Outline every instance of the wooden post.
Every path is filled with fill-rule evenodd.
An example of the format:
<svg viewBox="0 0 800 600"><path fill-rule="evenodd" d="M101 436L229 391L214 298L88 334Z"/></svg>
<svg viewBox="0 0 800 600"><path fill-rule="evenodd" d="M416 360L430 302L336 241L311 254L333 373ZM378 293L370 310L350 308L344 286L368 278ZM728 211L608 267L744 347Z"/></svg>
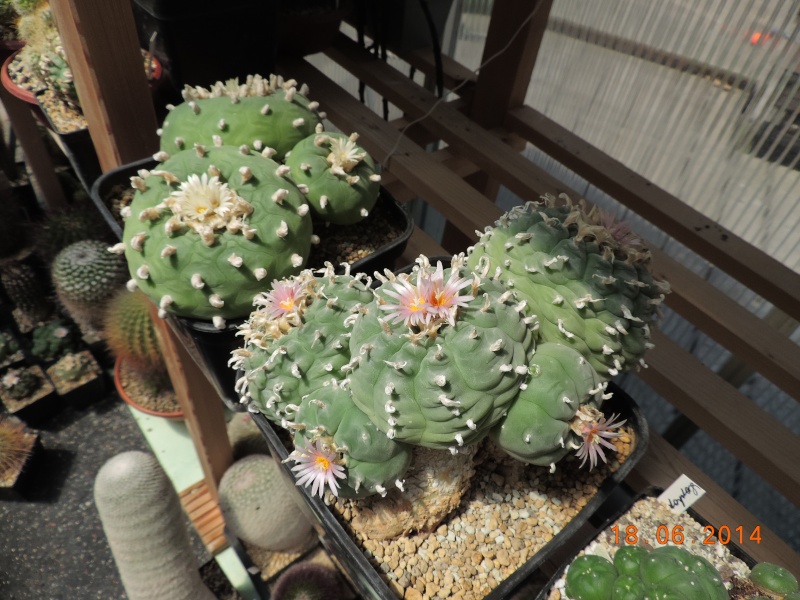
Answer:
<svg viewBox="0 0 800 600"><path fill-rule="evenodd" d="M128 0L59 0L51 4L75 81L77 90L101 166L104 171L151 155L158 150L157 124L151 93L148 87L142 57L136 35L132 9ZM182 408L211 494L216 498L218 483L225 470L232 462L232 453L226 430L222 402L197 364L175 335L167 322L157 317L154 312L153 321L159 334L161 348L172 383Z"/></svg>

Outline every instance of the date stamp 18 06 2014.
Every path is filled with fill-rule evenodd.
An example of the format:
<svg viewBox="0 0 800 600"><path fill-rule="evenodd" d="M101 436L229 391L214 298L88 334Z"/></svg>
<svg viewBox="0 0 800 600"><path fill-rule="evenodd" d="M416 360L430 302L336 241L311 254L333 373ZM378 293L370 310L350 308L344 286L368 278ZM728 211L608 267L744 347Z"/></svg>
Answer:
<svg viewBox="0 0 800 600"><path fill-rule="evenodd" d="M692 545L696 544L707 545L727 545L731 543L741 544L748 540L760 545L761 541L761 526L756 526L751 530L747 530L742 526L732 527L725 525L717 527L710 525L703 526L703 535L695 539L695 536L687 536L682 525L669 526L665 525L658 525L654 531L641 531L637 525L630 524L621 528L618 524L610 528L614 543L618 545L634 545L643 543L649 545Z"/></svg>

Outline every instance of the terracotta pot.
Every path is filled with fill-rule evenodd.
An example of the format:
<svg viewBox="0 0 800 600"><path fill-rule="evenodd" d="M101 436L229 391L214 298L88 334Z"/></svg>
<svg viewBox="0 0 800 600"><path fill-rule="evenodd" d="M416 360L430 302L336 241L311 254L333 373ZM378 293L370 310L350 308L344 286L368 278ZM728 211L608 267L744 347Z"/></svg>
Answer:
<svg viewBox="0 0 800 600"><path fill-rule="evenodd" d="M17 85L10 76L8 70L10 65L22 48L20 48L7 57L3 63L0 73L0 80L7 91L14 96L32 105L37 106L36 98L34 93Z"/></svg>
<svg viewBox="0 0 800 600"><path fill-rule="evenodd" d="M122 359L118 357L115 362L114 373L114 381L116 389L123 401L137 410L146 414L153 416L161 417L170 420L184 420L184 415L181 410L173 412L159 412L144 407L140 405L128 395L121 382L120 375Z"/></svg>

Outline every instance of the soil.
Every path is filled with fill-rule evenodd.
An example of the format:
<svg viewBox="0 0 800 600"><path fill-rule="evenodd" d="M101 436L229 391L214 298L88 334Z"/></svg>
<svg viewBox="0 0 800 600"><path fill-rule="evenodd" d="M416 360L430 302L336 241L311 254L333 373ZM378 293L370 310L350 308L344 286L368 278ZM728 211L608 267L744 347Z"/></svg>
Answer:
<svg viewBox="0 0 800 600"><path fill-rule="evenodd" d="M47 396L55 391L53 386L47 379L40 367L36 366L31 366L26 369L35 371L41 382L40 386L34 393L27 397L20 399L11 398L0 392L0 399L11 414L15 414L24 408Z"/></svg>
<svg viewBox="0 0 800 600"><path fill-rule="evenodd" d="M80 379L71 381L63 380L56 375L56 370L60 361L47 368L46 372L53 383L58 394L62 396L87 384L101 375L101 369L88 350L84 350L78 354L86 356L90 359L91 370L83 375Z"/></svg>
<svg viewBox="0 0 800 600"><path fill-rule="evenodd" d="M181 409L174 391L168 384L156 385L153 380L130 366L123 360L120 365L120 385L131 400L141 407L153 411L163 413L179 413Z"/></svg>

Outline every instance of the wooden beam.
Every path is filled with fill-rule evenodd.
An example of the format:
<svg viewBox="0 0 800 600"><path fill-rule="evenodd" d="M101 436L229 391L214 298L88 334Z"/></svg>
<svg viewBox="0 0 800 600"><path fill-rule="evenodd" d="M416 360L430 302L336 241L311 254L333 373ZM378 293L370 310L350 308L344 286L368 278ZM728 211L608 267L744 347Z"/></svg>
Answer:
<svg viewBox="0 0 800 600"><path fill-rule="evenodd" d="M637 374L664 398L730 451L788 499L800 506L800 438L779 421L762 409L754 402L715 374L659 331L655 331L651 337L655 347L647 353L646 358L649 368L642 370Z"/></svg>
<svg viewBox="0 0 800 600"><path fill-rule="evenodd" d="M518 132L539 148L683 244L723 270L794 318L800 321L800 275L703 215L674 196L663 190L563 127L528 106L510 111L506 126Z"/></svg>
<svg viewBox="0 0 800 600"><path fill-rule="evenodd" d="M158 150L157 124L154 106L144 69L144 62L138 42L131 3L126 0L61 0L50 3L73 76L81 104L102 170L106 171L152 154Z"/></svg>
<svg viewBox="0 0 800 600"><path fill-rule="evenodd" d="M746 539L742 544L737 544L758 562L769 562L781 565L795 573L800 573L800 555L796 552L773 531L766 527L746 509L687 458L671 446L658 434L651 431L648 449L625 480L635 491L644 491L652 487L666 488L682 474L686 474L706 491L705 495L693 506L701 516L717 527L727 525L732 531L740 525L749 534L757 526L761 527L762 542L758 543Z"/></svg>

